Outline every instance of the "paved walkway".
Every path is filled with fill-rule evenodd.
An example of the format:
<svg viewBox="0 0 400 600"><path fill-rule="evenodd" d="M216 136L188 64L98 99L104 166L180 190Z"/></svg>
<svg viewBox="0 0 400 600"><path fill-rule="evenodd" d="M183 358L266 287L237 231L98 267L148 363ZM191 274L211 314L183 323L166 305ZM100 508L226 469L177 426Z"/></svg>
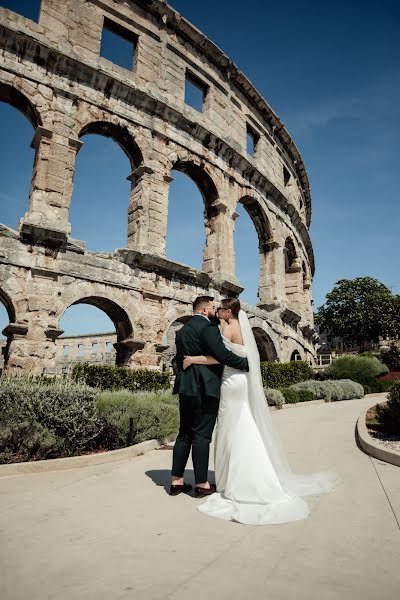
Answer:
<svg viewBox="0 0 400 600"><path fill-rule="evenodd" d="M361 409L375 401L368 399L301 407L275 412L273 418L281 434L293 468L301 473L333 468L342 479L334 493L309 498L311 514L308 520L291 524L257 527L241 525L207 517L195 510L199 500L183 495L171 499L166 493L171 457L171 451L161 450L124 462L59 472L12 476L0 479L1 507L0 517L1 549L0 597L4 600L105 600L134 599L147 600L170 599L265 600L392 600L400 597L400 469L370 458L357 447L354 434L356 421Z"/></svg>

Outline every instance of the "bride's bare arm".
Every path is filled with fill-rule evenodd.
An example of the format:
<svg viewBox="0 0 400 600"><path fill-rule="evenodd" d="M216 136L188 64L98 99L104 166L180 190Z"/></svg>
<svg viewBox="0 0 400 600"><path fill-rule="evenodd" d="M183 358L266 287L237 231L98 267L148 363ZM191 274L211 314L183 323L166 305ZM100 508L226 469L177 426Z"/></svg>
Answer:
<svg viewBox="0 0 400 600"><path fill-rule="evenodd" d="M209 355L203 356L205 355L200 355L198 356L185 356L184 359L183 364L183 368L184 370L193 364L210 365L220 364L219 363L219 361L213 357Z"/></svg>

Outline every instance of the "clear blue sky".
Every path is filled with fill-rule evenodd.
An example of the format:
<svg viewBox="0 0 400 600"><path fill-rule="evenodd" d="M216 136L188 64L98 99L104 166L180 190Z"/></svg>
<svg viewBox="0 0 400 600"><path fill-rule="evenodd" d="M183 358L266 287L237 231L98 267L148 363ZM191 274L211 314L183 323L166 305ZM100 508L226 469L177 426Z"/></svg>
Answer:
<svg viewBox="0 0 400 600"><path fill-rule="evenodd" d="M396 293L400 293L399 236L400 231L398 141L400 137L400 10L396 1L369 2L339 1L329 6L313 0L300 4L291 0L282 4L254 1L192 2L173 0L171 4L224 50L245 73L283 121L301 152L310 178L313 206L311 234L316 258L316 272L313 289L315 306L319 306L338 279L368 275L378 278ZM130 170L128 160L115 143L99 136L86 136L78 160L70 217L73 237L86 240L89 250L110 250L126 245L126 214L129 196L129 184L125 179ZM12 108L0 102L1 151L0 221L14 228L26 210L33 155L29 145L33 132L29 122ZM178 174L171 186L167 252L171 258L199 267L204 236L202 225L202 201L196 188L185 176ZM255 302L258 274L257 240L251 221L242 209L235 235L238 278L246 288L241 298ZM113 329L107 317L92 307L78 306L68 310L61 325L69 333ZM7 321L0 305L0 328Z"/></svg>

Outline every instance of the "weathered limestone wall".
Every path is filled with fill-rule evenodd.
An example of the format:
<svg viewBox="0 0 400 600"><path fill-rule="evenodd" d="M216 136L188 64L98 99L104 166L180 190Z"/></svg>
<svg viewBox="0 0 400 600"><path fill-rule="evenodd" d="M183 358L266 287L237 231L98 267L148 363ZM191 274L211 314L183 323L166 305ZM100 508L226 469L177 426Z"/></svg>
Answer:
<svg viewBox="0 0 400 600"><path fill-rule="evenodd" d="M110 316L117 330L116 357L117 364L158 366L171 349L171 328L190 314L194 296L205 293L218 297L239 294L242 288L236 278L233 239L238 202L243 205L252 219L259 238L261 272L257 307L247 307L257 330L261 350L271 360L289 360L294 351L311 361L315 353L311 293L314 259L308 229L312 212L307 176L299 152L278 117L228 57L162 0L147 3L106 0L42 0L38 24L0 7L0 98L22 111L33 123L35 156L28 212L22 216L18 232L0 225L0 299L8 310L10 325L4 330L8 340L5 355L7 368L39 373L54 370L60 318L70 305L84 302L100 307ZM88 132L112 137L130 159L131 198L127 218L127 248L111 253L87 252L83 241L71 239L69 215L76 156ZM206 237L201 271L169 261L165 254L169 186L173 169L187 173L196 183L203 194ZM133 70L123 69L99 55L104 19L136 38ZM202 113L184 103L185 77L194 75L206 91ZM254 156L246 154L246 131L250 128L257 140Z"/></svg>

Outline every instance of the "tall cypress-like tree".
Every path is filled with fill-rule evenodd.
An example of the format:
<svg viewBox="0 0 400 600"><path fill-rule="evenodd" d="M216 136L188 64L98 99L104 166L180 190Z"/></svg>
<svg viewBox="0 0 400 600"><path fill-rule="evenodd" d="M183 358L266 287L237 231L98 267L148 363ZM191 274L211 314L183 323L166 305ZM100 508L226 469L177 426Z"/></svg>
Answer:
<svg viewBox="0 0 400 600"><path fill-rule="evenodd" d="M333 337L339 337L347 344L357 344L362 352L366 341L378 342L380 337L398 337L400 333L400 296L393 295L387 287L372 277L362 277L351 280L343 279L338 281L333 289L326 297L326 303L317 310L316 321L322 331Z"/></svg>

